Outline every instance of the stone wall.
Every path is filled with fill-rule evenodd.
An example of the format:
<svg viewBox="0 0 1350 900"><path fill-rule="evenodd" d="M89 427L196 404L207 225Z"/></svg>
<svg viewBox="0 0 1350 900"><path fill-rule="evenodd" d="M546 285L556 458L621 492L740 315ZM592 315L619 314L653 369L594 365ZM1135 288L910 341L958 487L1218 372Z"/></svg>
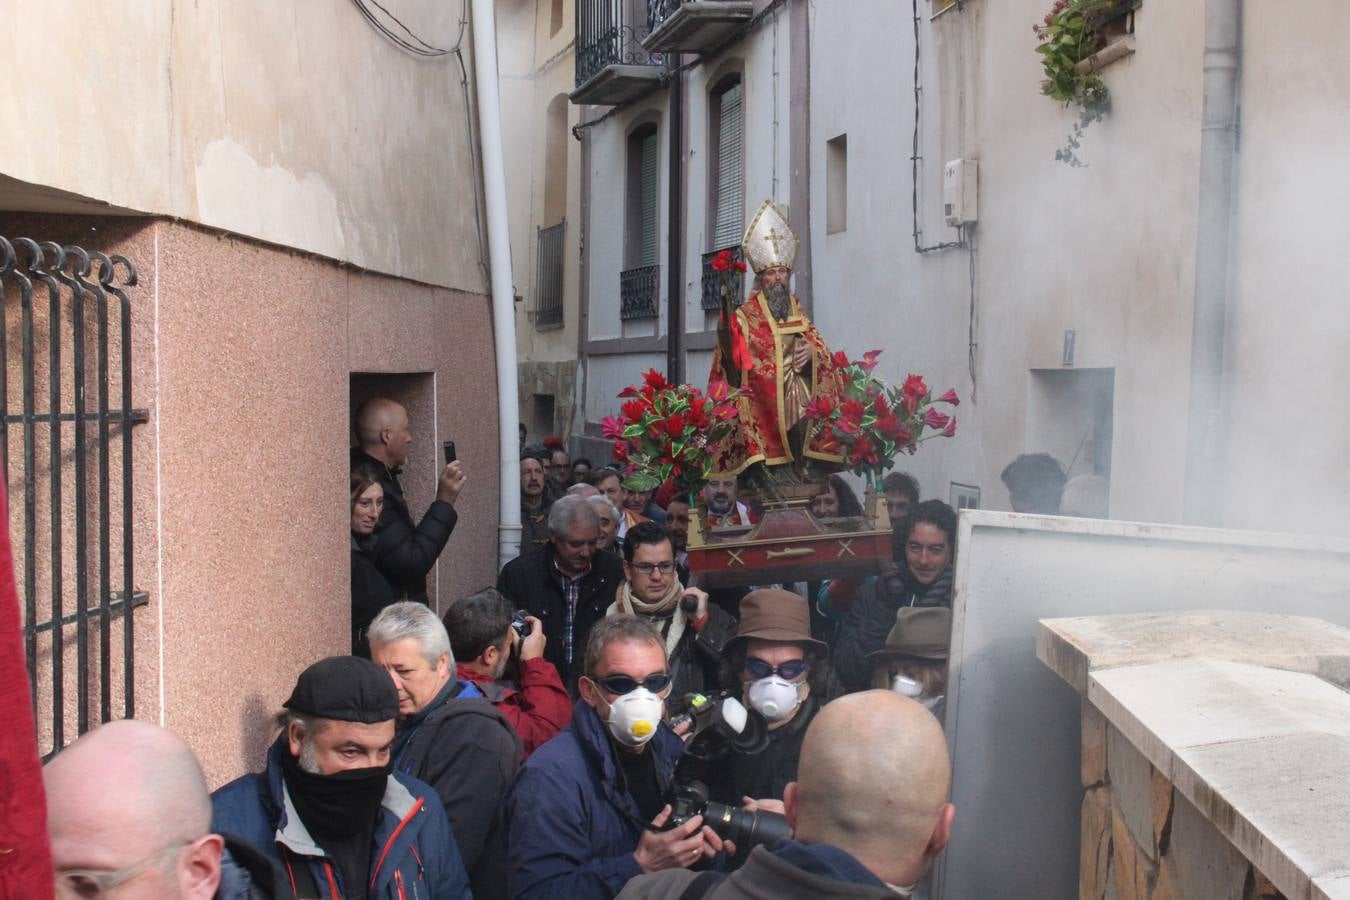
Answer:
<svg viewBox="0 0 1350 900"><path fill-rule="evenodd" d="M1255 866L1246 860L1218 830L1087 700L1083 702L1081 775L1084 791L1081 813L1080 900L1183 900L1264 900L1284 897Z"/></svg>

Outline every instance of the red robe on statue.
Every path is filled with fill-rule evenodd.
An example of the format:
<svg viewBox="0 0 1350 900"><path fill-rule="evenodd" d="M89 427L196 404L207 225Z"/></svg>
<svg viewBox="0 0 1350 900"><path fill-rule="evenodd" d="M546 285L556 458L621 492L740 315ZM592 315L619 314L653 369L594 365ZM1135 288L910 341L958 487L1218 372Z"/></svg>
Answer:
<svg viewBox="0 0 1350 900"><path fill-rule="evenodd" d="M837 367L822 337L792 296L790 314L782 321L775 320L762 293L751 296L735 313L731 324L733 345L743 336L749 360L742 360L743 367L724 357L720 341L715 349L709 382L736 380L727 378L728 367L741 369L738 427L713 450L713 471L735 476L757 461L773 466L794 461L787 434L807 401L824 396L837 403L841 392ZM811 428L802 453L807 458L831 462L843 462L836 438L826 430ZM791 366L792 347L799 335L811 348L811 360L804 372L795 400Z"/></svg>

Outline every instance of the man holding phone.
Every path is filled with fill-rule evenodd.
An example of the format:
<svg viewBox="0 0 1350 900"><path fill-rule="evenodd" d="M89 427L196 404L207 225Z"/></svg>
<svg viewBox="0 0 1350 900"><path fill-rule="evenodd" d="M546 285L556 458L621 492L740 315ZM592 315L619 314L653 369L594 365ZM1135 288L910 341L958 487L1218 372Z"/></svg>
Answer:
<svg viewBox="0 0 1350 900"><path fill-rule="evenodd" d="M366 401L357 410L354 429L358 445L350 450L352 468L364 464L377 473L384 492L383 510L375 530L376 538L372 555L377 569L391 586L397 599L427 603L426 577L445 546L457 520L454 504L467 481L461 464L453 459L453 442L445 442L447 461L438 478L436 497L419 523L414 523L398 477L413 440L406 408L394 401L377 397Z"/></svg>
<svg viewBox="0 0 1350 900"><path fill-rule="evenodd" d="M554 665L543 658L546 641L540 620L523 611L513 612L511 604L495 589L490 588L452 604L443 619L457 664L457 674L460 679L474 683L515 728L523 743L525 757L561 731L571 720L571 700Z"/></svg>

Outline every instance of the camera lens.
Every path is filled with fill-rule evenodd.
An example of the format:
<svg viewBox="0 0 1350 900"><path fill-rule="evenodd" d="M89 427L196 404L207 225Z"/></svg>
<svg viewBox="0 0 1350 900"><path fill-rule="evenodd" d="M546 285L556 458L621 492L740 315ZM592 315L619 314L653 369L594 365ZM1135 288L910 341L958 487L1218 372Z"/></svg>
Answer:
<svg viewBox="0 0 1350 900"><path fill-rule="evenodd" d="M764 811L748 812L736 807L709 801L704 810L704 822L720 836L735 843L739 849L747 849L760 844L770 844L791 836L791 828L786 818L778 814Z"/></svg>

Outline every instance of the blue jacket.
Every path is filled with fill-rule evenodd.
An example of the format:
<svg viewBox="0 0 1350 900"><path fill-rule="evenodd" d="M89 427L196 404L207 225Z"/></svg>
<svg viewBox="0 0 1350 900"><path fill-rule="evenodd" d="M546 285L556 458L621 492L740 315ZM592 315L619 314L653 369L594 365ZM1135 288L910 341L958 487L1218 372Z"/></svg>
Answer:
<svg viewBox="0 0 1350 900"><path fill-rule="evenodd" d="M576 702L571 724L528 758L507 798L509 884L512 896L521 900L606 900L615 896L632 877L642 874L634 856L643 824L636 804L624 784L608 731L593 709L583 701ZM683 742L663 724L644 752L655 753L658 783L663 791L668 787L676 761L683 750Z"/></svg>
<svg viewBox="0 0 1350 900"><path fill-rule="evenodd" d="M470 900L469 881L442 806L434 791L418 780L396 772L389 777L372 845L369 891L372 900ZM269 749L265 772L240 777L214 792L212 831L234 835L277 859L294 882L296 866L305 866L324 898L334 897L330 886L336 884L339 896L344 895L339 867L333 864L311 836L295 812L283 780L279 754L286 751L284 734Z"/></svg>

